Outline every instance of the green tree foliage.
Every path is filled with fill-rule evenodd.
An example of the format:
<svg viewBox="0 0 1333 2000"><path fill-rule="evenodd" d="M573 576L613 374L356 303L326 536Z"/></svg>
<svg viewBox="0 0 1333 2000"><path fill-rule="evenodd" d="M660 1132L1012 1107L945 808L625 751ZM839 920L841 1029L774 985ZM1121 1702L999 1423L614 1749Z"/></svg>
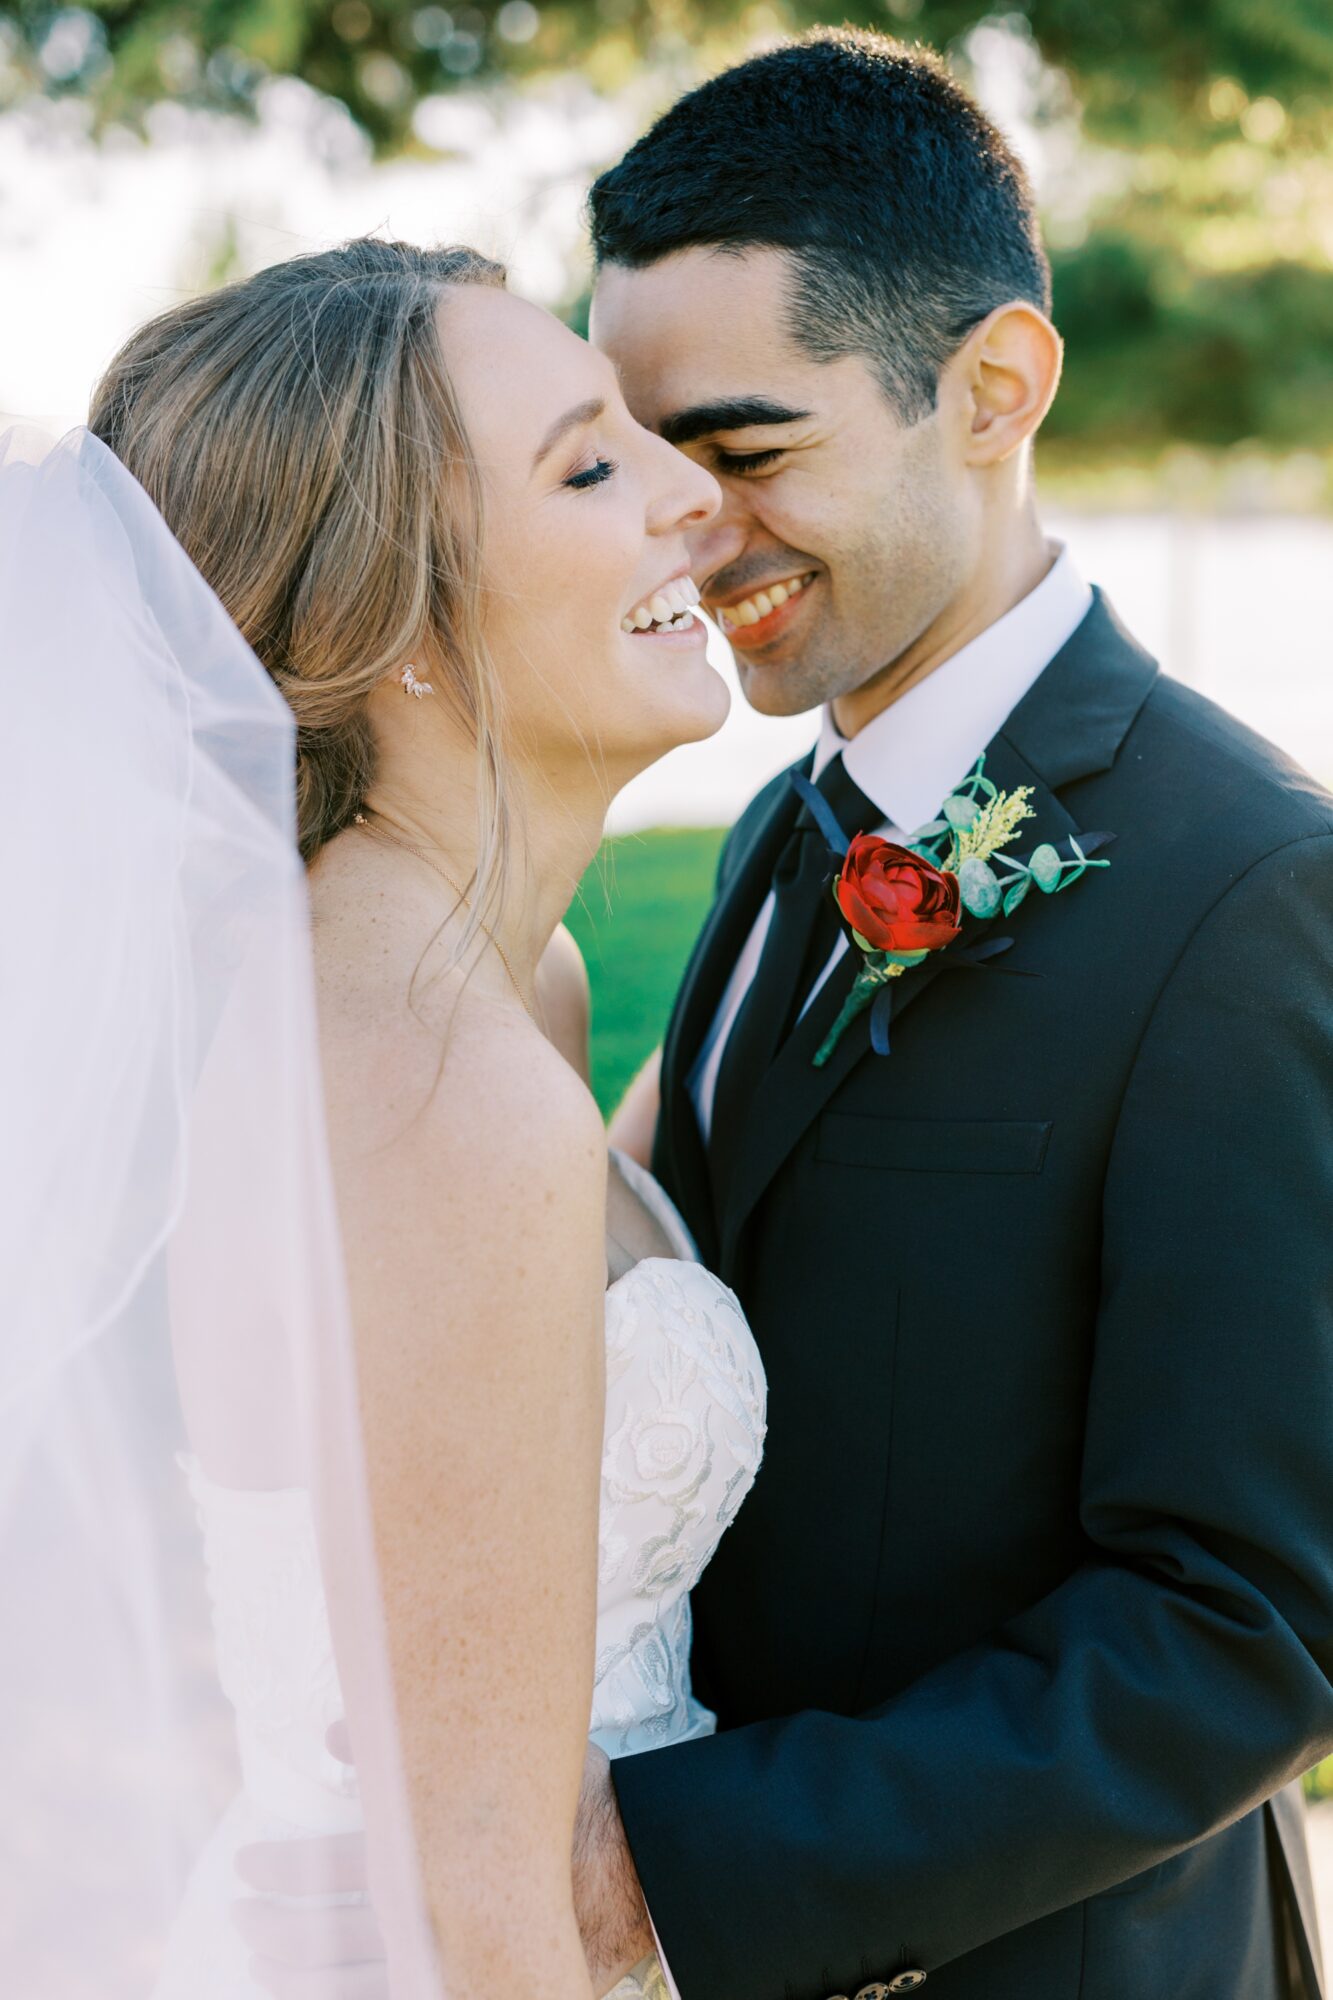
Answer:
<svg viewBox="0 0 1333 2000"><path fill-rule="evenodd" d="M1055 313L1068 348L1065 380L1042 435L1050 443L1072 443L1101 455L1149 459L1166 439L1211 449L1256 439L1279 451L1333 447L1333 275L1292 260L1238 270L1191 269L1172 249L1115 222L1092 235L1084 248L1055 258Z"/></svg>
<svg viewBox="0 0 1333 2000"><path fill-rule="evenodd" d="M92 98L101 116L127 118L162 96L227 107L246 106L266 73L295 74L344 102L381 148L407 141L413 104L424 94L497 73L520 75L579 63L610 83L629 67L715 48L720 57L754 39L834 18L947 45L991 14L1026 22L1047 60L1069 73L1093 135L1123 146L1166 135L1176 144L1210 141L1209 120L1200 103L1217 78L1233 80L1248 98L1327 100L1333 80L1333 11L1324 0L1191 0L1188 7L1167 8L1158 0L1035 0L999 9L980 0L879 0L830 8L813 0L560 0L484 0L446 7L412 0L91 0L82 8L10 0L0 10L9 32L10 89L77 90Z"/></svg>

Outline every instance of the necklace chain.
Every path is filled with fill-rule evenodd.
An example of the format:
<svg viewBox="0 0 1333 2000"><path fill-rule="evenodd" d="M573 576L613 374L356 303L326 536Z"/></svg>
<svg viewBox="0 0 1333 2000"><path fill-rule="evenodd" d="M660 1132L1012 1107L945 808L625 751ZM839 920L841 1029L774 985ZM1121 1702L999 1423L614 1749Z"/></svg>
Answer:
<svg viewBox="0 0 1333 2000"><path fill-rule="evenodd" d="M354 824L375 836L418 856L442 878L453 891L465 909L471 910L471 905L466 892L433 856L430 850L405 840L379 826L373 826L363 810L354 814ZM495 950L518 999L530 1018L535 1018L503 947L491 929L478 918L478 927Z"/></svg>

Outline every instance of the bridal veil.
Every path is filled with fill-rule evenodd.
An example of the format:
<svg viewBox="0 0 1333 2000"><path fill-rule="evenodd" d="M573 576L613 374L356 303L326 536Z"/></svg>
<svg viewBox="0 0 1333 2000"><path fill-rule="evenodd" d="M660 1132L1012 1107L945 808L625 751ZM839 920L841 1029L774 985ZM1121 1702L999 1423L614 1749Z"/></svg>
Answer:
<svg viewBox="0 0 1333 2000"><path fill-rule="evenodd" d="M375 1906L386 1934L395 2000L438 1995L399 1758L358 1422L355 1370L323 1116L305 883L295 841L293 722L280 696L140 488L94 436L0 432L0 730L5 766L4 836L0 840L0 1919L6 1992L46 2000L149 1996L194 1857L242 1780L230 1711L218 1687L204 1565L183 1462L239 1494L301 1488L309 1494L366 1822Z"/></svg>

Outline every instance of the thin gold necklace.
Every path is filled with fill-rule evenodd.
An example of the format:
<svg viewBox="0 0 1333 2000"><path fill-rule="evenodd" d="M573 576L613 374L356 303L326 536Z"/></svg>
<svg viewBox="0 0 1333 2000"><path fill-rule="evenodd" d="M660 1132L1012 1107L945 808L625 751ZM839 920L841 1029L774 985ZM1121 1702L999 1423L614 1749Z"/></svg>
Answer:
<svg viewBox="0 0 1333 2000"><path fill-rule="evenodd" d="M471 911L471 904L465 891L439 863L429 850L403 839L379 826L372 826L363 811L358 811L354 816L354 824L400 848L418 856L442 878L455 893L463 907ZM478 927L495 950L514 990L529 1018L537 1021L500 941L484 922L478 918Z"/></svg>

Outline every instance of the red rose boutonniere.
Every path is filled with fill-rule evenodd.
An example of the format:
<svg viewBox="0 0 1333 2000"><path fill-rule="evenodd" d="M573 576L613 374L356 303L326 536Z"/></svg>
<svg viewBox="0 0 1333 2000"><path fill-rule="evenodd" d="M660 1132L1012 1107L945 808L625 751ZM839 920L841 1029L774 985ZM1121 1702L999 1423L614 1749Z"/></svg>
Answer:
<svg viewBox="0 0 1333 2000"><path fill-rule="evenodd" d="M861 949L871 952L924 955L952 943L961 929L961 896L958 876L945 872L909 849L875 836L860 834L850 843L842 870L834 885L835 898Z"/></svg>
<svg viewBox="0 0 1333 2000"><path fill-rule="evenodd" d="M1034 886L1047 895L1066 889L1090 869L1110 866L1089 856L1113 836L1094 833L1067 841L1068 856L1049 843L1037 847L1025 862L1003 853L1032 814L1030 786L1004 794L985 775L983 757L962 787L945 802L940 818L919 829L904 846L864 833L847 842L824 799L803 776L793 781L842 860L831 890L863 964L840 1013L814 1058L816 1067L826 1064L848 1026L867 1008L872 1009L871 1036L876 1053L887 1053L892 982L960 938L965 912L982 920L1015 910ZM1010 940L992 940L967 959L973 964L1006 948Z"/></svg>

